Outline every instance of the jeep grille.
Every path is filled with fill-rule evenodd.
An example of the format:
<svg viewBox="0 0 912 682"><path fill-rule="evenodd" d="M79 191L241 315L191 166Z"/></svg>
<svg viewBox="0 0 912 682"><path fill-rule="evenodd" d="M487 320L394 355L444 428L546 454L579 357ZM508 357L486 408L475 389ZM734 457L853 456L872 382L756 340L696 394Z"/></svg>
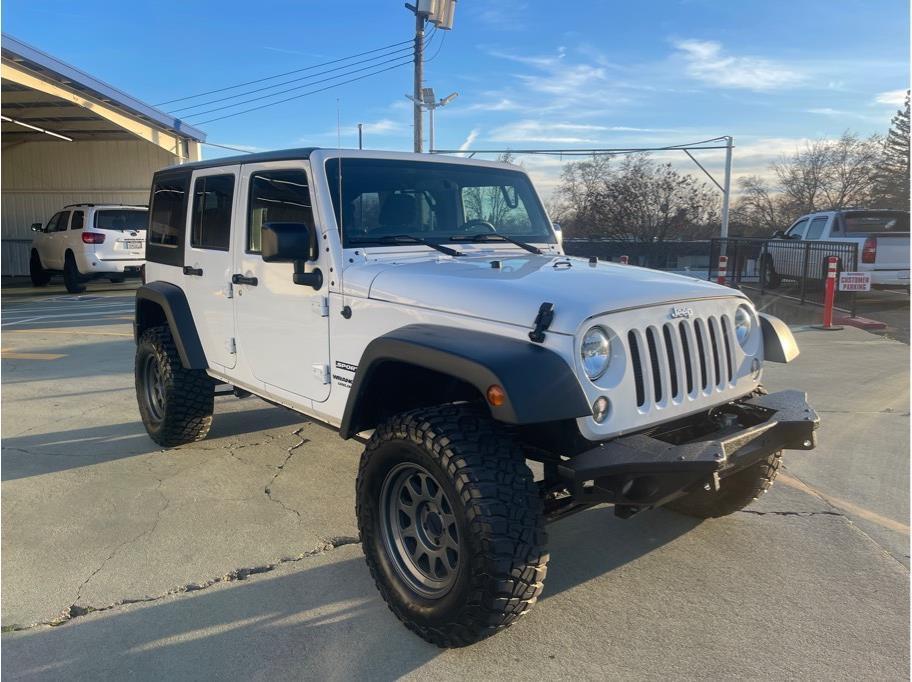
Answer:
<svg viewBox="0 0 912 682"><path fill-rule="evenodd" d="M667 322L660 327L651 325L643 329L629 330L627 337L634 378L636 405L643 413L671 401L695 400L733 382L732 321L728 315Z"/></svg>

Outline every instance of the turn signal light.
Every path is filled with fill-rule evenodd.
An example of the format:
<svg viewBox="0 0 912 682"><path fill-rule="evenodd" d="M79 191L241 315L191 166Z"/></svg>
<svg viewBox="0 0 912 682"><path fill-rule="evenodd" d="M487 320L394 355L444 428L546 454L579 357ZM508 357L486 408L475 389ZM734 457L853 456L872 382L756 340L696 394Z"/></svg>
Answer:
<svg viewBox="0 0 912 682"><path fill-rule="evenodd" d="M88 232L83 231L81 236L84 243L89 244L102 244L105 240L105 234L102 233Z"/></svg>
<svg viewBox="0 0 912 682"><path fill-rule="evenodd" d="M506 402L506 394L503 388L498 385L492 385L487 389L486 396L489 404L495 407L503 406Z"/></svg>

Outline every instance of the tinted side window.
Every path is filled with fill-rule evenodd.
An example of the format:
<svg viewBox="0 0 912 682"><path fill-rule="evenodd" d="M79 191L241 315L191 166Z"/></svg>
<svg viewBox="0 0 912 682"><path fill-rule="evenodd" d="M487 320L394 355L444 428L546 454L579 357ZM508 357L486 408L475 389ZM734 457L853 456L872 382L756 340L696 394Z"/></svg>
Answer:
<svg viewBox="0 0 912 682"><path fill-rule="evenodd" d="M84 226L84 211L74 211L72 217L70 225L70 230L82 230Z"/></svg>
<svg viewBox="0 0 912 682"><path fill-rule="evenodd" d="M793 226L789 230L787 234L794 239L798 239L803 240L807 229L808 223L808 219L806 218L799 221Z"/></svg>
<svg viewBox="0 0 912 682"><path fill-rule="evenodd" d="M56 221L51 229L50 226L48 232L55 231L65 231L67 228L70 212L68 211L58 213L56 217Z"/></svg>
<svg viewBox="0 0 912 682"><path fill-rule="evenodd" d="M314 222L306 173L302 170L292 170L259 171L251 176L247 228L247 252L252 253L260 253L262 226L269 222L293 222L313 225Z"/></svg>
<svg viewBox="0 0 912 682"><path fill-rule="evenodd" d="M51 218L46 225L43 231L47 233L55 232L57 228L57 224L62 214L63 213L55 213Z"/></svg>
<svg viewBox="0 0 912 682"><path fill-rule="evenodd" d="M822 234L828 218L824 216L815 218L812 220L805 239L810 240L818 240Z"/></svg>
<svg viewBox="0 0 912 682"><path fill-rule="evenodd" d="M196 248L228 250L230 241L231 215L235 180L233 175L213 175L199 178L195 181L191 230L191 246Z"/></svg>
<svg viewBox="0 0 912 682"><path fill-rule="evenodd" d="M189 172L155 177L152 190L149 226L147 236L147 260L172 265L183 265L183 235L186 223L187 198L189 187Z"/></svg>

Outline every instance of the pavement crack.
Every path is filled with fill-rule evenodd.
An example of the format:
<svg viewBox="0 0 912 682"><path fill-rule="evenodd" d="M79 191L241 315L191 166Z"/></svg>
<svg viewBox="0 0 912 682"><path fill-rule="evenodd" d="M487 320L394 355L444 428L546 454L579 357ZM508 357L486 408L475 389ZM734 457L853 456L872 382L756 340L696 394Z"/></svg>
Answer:
<svg viewBox="0 0 912 682"><path fill-rule="evenodd" d="M272 488L278 478L283 472L298 448L307 443L311 439L304 437L301 433L305 427L303 426L295 430L292 435L296 436L300 441L288 448L286 456L282 463L276 467L276 470L272 478L264 488L264 492L270 501L277 503L285 510L296 515L298 518L302 518L300 512L273 495Z"/></svg>
<svg viewBox="0 0 912 682"><path fill-rule="evenodd" d="M762 516L768 515L781 516L797 516L801 517L824 516L844 517L844 514L834 511L775 511L762 511L747 509L741 509L740 513Z"/></svg>
<svg viewBox="0 0 912 682"><path fill-rule="evenodd" d="M271 572L282 566L295 563L330 552L341 547L360 543L360 538L351 536L336 536L328 538L321 538L319 545L308 551L294 556L284 557L270 563L234 569L223 575L201 582L193 582L173 588L159 595L134 598L125 598L103 606L79 605L75 603L55 619L39 622L29 625L5 625L0 628L3 633L29 630L44 626L49 627L58 627L69 623L85 615L107 611L131 604L154 602L176 595L201 591L220 584L243 581L252 576ZM90 580L91 576L83 583L83 587Z"/></svg>

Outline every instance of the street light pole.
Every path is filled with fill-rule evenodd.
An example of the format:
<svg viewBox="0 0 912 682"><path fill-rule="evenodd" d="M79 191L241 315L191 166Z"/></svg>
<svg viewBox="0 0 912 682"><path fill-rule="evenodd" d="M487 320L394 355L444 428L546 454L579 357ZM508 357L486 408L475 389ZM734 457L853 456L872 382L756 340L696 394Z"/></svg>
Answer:
<svg viewBox="0 0 912 682"><path fill-rule="evenodd" d="M720 236L724 239L728 237L729 227L729 209L731 193L731 180L732 162L733 140L732 136L726 136L726 152L724 174L721 225L721 232Z"/></svg>

